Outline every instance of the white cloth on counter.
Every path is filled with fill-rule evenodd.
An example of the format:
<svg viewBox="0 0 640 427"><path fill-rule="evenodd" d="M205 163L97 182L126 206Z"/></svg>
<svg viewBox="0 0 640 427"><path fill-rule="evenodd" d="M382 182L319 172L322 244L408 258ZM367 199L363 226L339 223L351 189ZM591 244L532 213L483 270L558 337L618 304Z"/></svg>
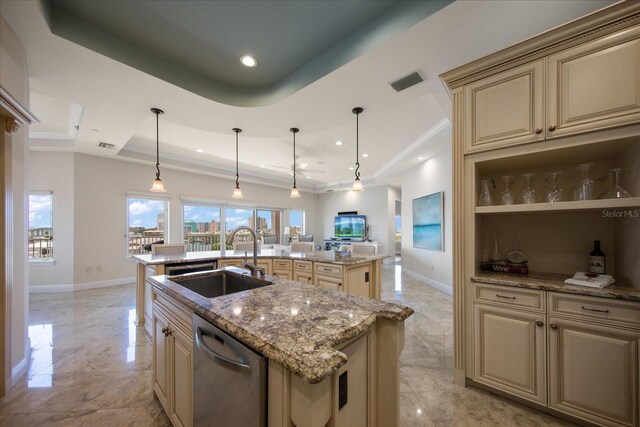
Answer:
<svg viewBox="0 0 640 427"><path fill-rule="evenodd" d="M612 284L615 283L615 279L610 275L603 275L601 274L595 277L588 277L586 272L577 272L573 277L564 281L564 283L574 285L596 288L603 288Z"/></svg>

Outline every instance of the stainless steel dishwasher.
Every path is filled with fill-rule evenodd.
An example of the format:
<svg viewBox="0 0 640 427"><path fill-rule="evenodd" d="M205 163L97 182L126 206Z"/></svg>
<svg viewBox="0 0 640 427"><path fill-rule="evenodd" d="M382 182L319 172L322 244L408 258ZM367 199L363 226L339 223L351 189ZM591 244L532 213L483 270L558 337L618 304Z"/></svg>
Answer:
<svg viewBox="0 0 640 427"><path fill-rule="evenodd" d="M267 359L194 313L193 318L194 341L195 345L193 360L193 396L194 426L232 427L263 427L267 425Z"/></svg>

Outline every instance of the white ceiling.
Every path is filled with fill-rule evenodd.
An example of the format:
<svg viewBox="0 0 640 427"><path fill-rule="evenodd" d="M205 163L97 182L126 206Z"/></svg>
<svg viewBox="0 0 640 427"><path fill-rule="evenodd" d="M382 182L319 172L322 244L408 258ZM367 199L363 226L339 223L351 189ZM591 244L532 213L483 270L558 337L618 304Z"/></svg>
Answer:
<svg viewBox="0 0 640 427"><path fill-rule="evenodd" d="M193 170L208 174L233 178L235 143L232 127L240 127L240 179L287 187L291 185L291 176L260 165L288 168L292 161L291 127L300 127L300 133L296 136L298 160L308 164L307 168L325 172L307 174L311 179L298 178L299 186L308 192L342 187L351 181L354 173L348 169L355 161L355 117L350 110L357 105L366 108L360 119L360 152L370 156L360 159L362 176L366 183L394 183L406 169L450 141L449 113L452 102L437 75L613 3L609 1L535 1L457 1L379 46L275 104L261 107L235 107L211 101L51 34L36 1L0 2L0 13L24 44L27 52L32 94L31 109L43 122L32 127L32 149L62 150L155 163L155 118L149 107L161 107L166 113L160 117L161 166ZM419 71L426 81L398 94L387 83L413 71ZM115 144L114 151L96 147L99 141ZM340 148L334 144L338 139L344 142ZM203 148L204 153L195 153L194 148ZM74 121L80 128L74 133Z"/></svg>

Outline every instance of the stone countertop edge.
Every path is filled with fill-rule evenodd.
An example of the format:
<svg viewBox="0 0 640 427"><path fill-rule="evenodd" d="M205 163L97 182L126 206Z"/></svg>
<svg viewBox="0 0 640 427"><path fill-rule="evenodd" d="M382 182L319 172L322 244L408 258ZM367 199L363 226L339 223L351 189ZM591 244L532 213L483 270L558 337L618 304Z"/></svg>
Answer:
<svg viewBox="0 0 640 427"><path fill-rule="evenodd" d="M640 290L618 286L611 286L603 288L592 288L566 284L558 277L551 278L539 277L509 275L498 273L482 273L470 278L471 282L513 287L540 290L551 291L570 294L592 296L613 299L640 302Z"/></svg>
<svg viewBox="0 0 640 427"><path fill-rule="evenodd" d="M299 252L289 253L274 251L273 253L265 252L270 250L264 250L263 253L258 254L258 258L269 258L286 259L304 261L325 262L340 265L355 265L383 259L390 258L390 255L359 255L338 260L334 259L327 259L327 255L322 255L331 253L332 251ZM239 259L244 258L244 254L236 253L221 255L219 251L204 251L202 252L190 252L180 255L155 255L147 254L131 255L136 261L145 265L170 264L188 262L193 262L217 260L230 259ZM248 253L247 258L251 260L252 254Z"/></svg>
<svg viewBox="0 0 640 427"><path fill-rule="evenodd" d="M241 322L235 322L225 317L223 313L216 311L211 302L224 298L242 295L246 297L265 289L281 286L286 289L293 285L305 288L305 290L323 293L334 291L268 275L267 279L274 280L274 284L268 287L245 291L217 298L206 298L169 280L166 276L155 276L147 279L154 285L192 310L197 314L271 360L281 364L310 384L316 384L335 372L347 362L347 355L333 348L363 334L375 324L379 317L395 321L404 321L415 312L412 308L348 294L353 300L362 299L365 304L381 306L377 309L371 309L369 314L359 322L336 332L327 337L325 342L310 349L302 349L296 354L297 339L291 339L291 346L287 347L275 345L243 327ZM294 333L299 334L300 330L296 329ZM322 315L327 313L317 313Z"/></svg>

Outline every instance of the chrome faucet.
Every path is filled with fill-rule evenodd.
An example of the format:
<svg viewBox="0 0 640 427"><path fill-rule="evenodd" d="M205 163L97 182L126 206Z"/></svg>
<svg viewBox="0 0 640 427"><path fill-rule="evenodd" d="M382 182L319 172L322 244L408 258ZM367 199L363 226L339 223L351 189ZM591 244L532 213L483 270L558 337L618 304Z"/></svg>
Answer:
<svg viewBox="0 0 640 427"><path fill-rule="evenodd" d="M245 260L242 267L249 269L251 271L251 275L257 277L264 277L266 273L265 268L258 267L257 264L258 238L256 232L252 229L246 226L240 226L231 231L231 232L225 243L228 245L232 245L234 240L235 235L238 231L243 230L249 231L253 238L253 263L246 262L246 252L245 255Z"/></svg>

